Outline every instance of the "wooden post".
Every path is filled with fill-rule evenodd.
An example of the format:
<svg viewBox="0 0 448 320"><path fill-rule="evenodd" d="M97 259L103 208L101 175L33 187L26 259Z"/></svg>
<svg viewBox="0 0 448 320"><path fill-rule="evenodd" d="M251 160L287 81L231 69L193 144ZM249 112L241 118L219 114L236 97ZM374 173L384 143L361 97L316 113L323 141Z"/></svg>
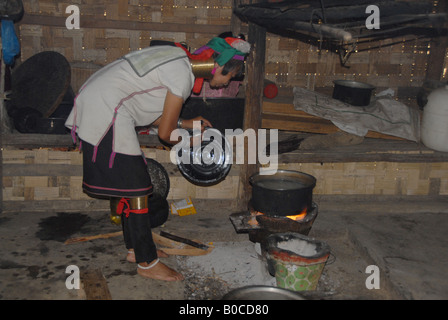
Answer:
<svg viewBox="0 0 448 320"><path fill-rule="evenodd" d="M0 69L1 67L0 74L0 214L3 210L3 160L2 156L3 144L3 134L5 133L6 121L6 110L4 105L5 85L5 71L6 67L4 61L3 56L1 53L2 51L1 38L0 36Z"/></svg>
<svg viewBox="0 0 448 320"><path fill-rule="evenodd" d="M247 59L247 76L246 95L244 121L244 130L253 129L257 133L261 126L262 98L263 85L265 76L266 29L252 23L249 23L248 41L252 47L251 51ZM249 177L258 171L258 155L256 158L256 164L248 163L247 151L249 150L247 138L245 144L245 162L242 166L240 177L240 196L239 207L243 209L247 208L247 203L250 199L251 191L251 187L249 183ZM258 152L258 147L256 151Z"/></svg>

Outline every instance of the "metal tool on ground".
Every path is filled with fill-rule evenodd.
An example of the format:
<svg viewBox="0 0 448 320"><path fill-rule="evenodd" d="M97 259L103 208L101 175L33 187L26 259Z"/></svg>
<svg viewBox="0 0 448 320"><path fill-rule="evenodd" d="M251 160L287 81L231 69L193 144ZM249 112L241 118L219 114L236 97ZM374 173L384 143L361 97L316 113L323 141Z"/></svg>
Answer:
<svg viewBox="0 0 448 320"><path fill-rule="evenodd" d="M209 246L191 240L167 233L167 232L162 231L161 230L160 235L166 238L192 246L200 249L207 250L209 249Z"/></svg>

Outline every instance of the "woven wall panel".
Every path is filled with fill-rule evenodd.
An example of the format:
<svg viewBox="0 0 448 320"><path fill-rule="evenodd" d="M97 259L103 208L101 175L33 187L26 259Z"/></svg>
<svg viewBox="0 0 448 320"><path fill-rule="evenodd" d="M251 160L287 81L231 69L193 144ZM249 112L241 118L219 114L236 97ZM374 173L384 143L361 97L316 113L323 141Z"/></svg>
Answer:
<svg viewBox="0 0 448 320"><path fill-rule="evenodd" d="M434 163L365 162L349 162L347 163L298 163L280 164L278 169L285 169L301 171L316 176L317 183L314 193L328 195L448 195L448 162ZM3 154L3 165L11 164L28 166L43 165L48 170L54 166L54 174L43 175L39 173L37 168L35 173L27 171L27 175L3 175L3 201L41 200L90 200L88 196L82 192L82 155L77 151L60 151L48 149L30 150L14 150L4 149ZM168 151L154 148L143 148L146 157L154 159L163 164L170 176L171 187L168 199L181 199L189 196L193 198L204 199L238 199L240 187L239 172L239 165L233 165L232 170L223 182L210 187L199 187L188 182L180 173L175 165L171 163Z"/></svg>
<svg viewBox="0 0 448 320"><path fill-rule="evenodd" d="M315 176L317 180L315 191L318 194L333 195L337 194L390 195L448 195L448 163L410 163L388 162L353 162L351 163L327 163L321 164L313 163L281 164L280 168L285 169L301 171Z"/></svg>
<svg viewBox="0 0 448 320"><path fill-rule="evenodd" d="M53 50L65 55L76 69L72 78L72 87L76 92L91 73L97 69L131 51L148 46L152 39L185 42L194 50L205 44L206 40L216 35L207 31L208 26L230 26L233 1L204 0L198 1L174 0L112 0L102 3L90 0L67 1L45 0L24 0L26 13L47 16L68 17L64 10L68 5L75 4L81 9L81 30L66 30L63 24L60 28L21 24L20 31L22 50L22 61L43 50ZM397 90L404 87L419 88L424 81L429 54L428 39L414 39L408 36L359 45L360 51L352 54L345 66L341 66L338 53L331 52L308 41L301 41L268 33L267 39L266 78L275 81L279 86L288 87L300 86L309 89L332 87L334 79L350 79L367 82L381 89L390 88ZM104 21L154 22L164 24L204 25L204 30L198 33L164 31L99 29L82 28L83 21Z"/></svg>

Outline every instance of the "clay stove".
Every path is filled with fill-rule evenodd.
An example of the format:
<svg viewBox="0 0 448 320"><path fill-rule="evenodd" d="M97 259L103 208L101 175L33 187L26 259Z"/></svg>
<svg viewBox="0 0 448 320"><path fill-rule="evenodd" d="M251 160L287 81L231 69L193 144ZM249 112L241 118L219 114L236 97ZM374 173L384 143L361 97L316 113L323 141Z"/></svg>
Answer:
<svg viewBox="0 0 448 320"><path fill-rule="evenodd" d="M318 213L318 208L312 199L312 191L316 184L316 178L310 175L302 172L288 170L278 170L270 174L265 174L257 173L251 176L249 180L252 186L252 196L245 211L231 214L230 219L237 233L248 233L251 241L263 244L263 240L272 234L281 233L299 233L307 236Z"/></svg>

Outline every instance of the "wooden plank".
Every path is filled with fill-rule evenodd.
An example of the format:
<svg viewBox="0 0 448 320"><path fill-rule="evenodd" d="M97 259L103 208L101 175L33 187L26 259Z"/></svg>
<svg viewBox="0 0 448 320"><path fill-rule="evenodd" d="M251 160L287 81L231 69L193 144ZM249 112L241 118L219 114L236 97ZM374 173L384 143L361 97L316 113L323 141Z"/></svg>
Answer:
<svg viewBox="0 0 448 320"><path fill-rule="evenodd" d="M217 34L228 31L231 26L225 25L211 25L176 23L162 23L142 21L135 21L115 20L90 18L86 16L82 16L80 23L81 28L117 29L147 31L152 31L175 32ZM61 27L65 26L66 17L61 17L41 15L31 14L25 13L23 19L18 23L22 24Z"/></svg>
<svg viewBox="0 0 448 320"><path fill-rule="evenodd" d="M74 148L75 146L73 143L71 135L67 134L63 135L53 134L19 134L10 133L3 135L3 146L6 147L7 146L19 148L43 148L47 147L49 148L53 147L60 148ZM158 146L162 146L162 144L156 135L139 135L138 138L141 145L149 147Z"/></svg>
<svg viewBox="0 0 448 320"><path fill-rule="evenodd" d="M379 162L377 161L408 163L446 162L447 161L446 157L441 157L434 154L432 158L430 154L420 154L418 153L410 155L406 154L382 153L367 153L350 152L343 147L338 147L318 152L298 151L285 154L279 155L279 163L341 163L352 162Z"/></svg>
<svg viewBox="0 0 448 320"><path fill-rule="evenodd" d="M83 165L59 164L16 164L18 163L11 164L5 163L7 164L3 164L3 175L6 176L71 176L83 176Z"/></svg>
<svg viewBox="0 0 448 320"><path fill-rule="evenodd" d="M284 115L268 114L263 113L262 128L271 129L278 129L311 133L329 134L342 131L334 125L331 121L312 116L310 117L296 117ZM365 137L370 138L400 140L406 140L401 138L376 132L369 130Z"/></svg>
<svg viewBox="0 0 448 320"><path fill-rule="evenodd" d="M21 134L19 133L15 134L9 133L4 135L4 146L9 146L21 148L58 147L73 147L73 143L70 135L48 134Z"/></svg>
<svg viewBox="0 0 448 320"><path fill-rule="evenodd" d="M339 131L337 127L333 126L329 123L322 121L317 120L309 121L305 119L290 117L286 115L271 115L263 114L262 127L268 129L279 129L293 131L297 131L313 133L321 133L325 134L332 133Z"/></svg>
<svg viewBox="0 0 448 320"><path fill-rule="evenodd" d="M312 115L300 110L295 109L292 103L292 97L283 97L275 99L263 101L262 127L268 129L276 129L289 130L313 133L321 133L325 134L334 133L340 131L330 120L325 119ZM406 140L401 138L368 130L366 137L371 138L383 139Z"/></svg>
<svg viewBox="0 0 448 320"><path fill-rule="evenodd" d="M102 273L99 269L88 269L83 271L82 271L80 276L86 296L86 300L112 300L112 298L108 287L107 282Z"/></svg>
<svg viewBox="0 0 448 320"><path fill-rule="evenodd" d="M417 143L405 140L383 140L366 138L362 144L349 146L339 146L327 149L305 150L298 150L284 154L279 155L279 163L331 163L354 162L377 162L384 161L389 162L412 163L425 163L448 162L448 153L435 151ZM286 139L284 135L279 135L279 140ZM308 135L299 134L298 137L305 137ZM294 133L288 133L289 137L294 136Z"/></svg>

